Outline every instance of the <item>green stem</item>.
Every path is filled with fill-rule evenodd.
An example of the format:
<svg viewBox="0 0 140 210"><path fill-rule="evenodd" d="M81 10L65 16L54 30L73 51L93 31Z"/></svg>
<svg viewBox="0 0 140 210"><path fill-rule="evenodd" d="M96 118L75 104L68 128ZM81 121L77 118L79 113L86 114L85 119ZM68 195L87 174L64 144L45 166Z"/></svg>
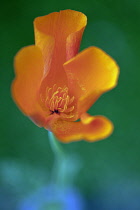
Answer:
<svg viewBox="0 0 140 210"><path fill-rule="evenodd" d="M61 187L66 187L66 185L70 185L70 184L74 179L75 174L76 174L79 169L79 162L77 162L77 157L73 157L73 155L68 155L68 154L63 152L63 149L60 143L53 134L52 132L48 131L48 135L50 142L51 147L53 152L54 152L54 165L52 169L52 183L57 185Z"/></svg>
<svg viewBox="0 0 140 210"><path fill-rule="evenodd" d="M61 146L59 142L53 134L52 132L48 131L48 135L50 142L51 147L53 152L54 152L54 165L52 171L52 182L58 185L64 186L65 185L64 181L65 183L66 175L66 158Z"/></svg>
<svg viewBox="0 0 140 210"><path fill-rule="evenodd" d="M60 157L64 156L64 153L60 144L53 134L52 132L48 131L48 135L50 140L50 144L53 151L56 156Z"/></svg>

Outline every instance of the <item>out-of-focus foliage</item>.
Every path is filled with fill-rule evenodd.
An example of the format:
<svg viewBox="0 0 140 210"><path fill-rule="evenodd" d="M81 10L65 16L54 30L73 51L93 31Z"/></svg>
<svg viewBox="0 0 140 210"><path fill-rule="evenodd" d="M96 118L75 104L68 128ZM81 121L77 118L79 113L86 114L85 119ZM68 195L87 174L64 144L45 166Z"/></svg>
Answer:
<svg viewBox="0 0 140 210"><path fill-rule="evenodd" d="M64 9L73 9L85 13L88 17L88 23L82 41L81 50L93 45L102 48L117 61L120 67L121 71L119 82L117 88L102 96L93 106L89 112L93 115L105 115L114 122L115 130L112 136L105 140L91 144L83 141L69 144L66 145L62 144L63 149L70 155L74 153L79 156L82 163L80 170L75 179L72 185L77 189L84 199L86 205L85 209L108 210L117 209L130 210L140 209L139 194L140 196L140 154L139 150L140 146L140 137L139 133L140 127L140 113L139 109L140 105L140 59L140 43L139 39L140 35L139 27L140 13L140 5L139 1L133 0L97 0L93 1L89 0L53 1L44 0L36 1L30 0L26 1L20 0L6 0L1 4L0 21L0 94L1 98L0 103L0 202L0 209L5 210L18 210L21 203L42 188L48 184L50 179L50 172L52 168L54 157L48 141L47 131L34 125L30 120L21 113L12 101L10 90L11 82L14 76L13 67L13 57L20 48L34 43L33 26L32 22L35 17Z"/></svg>

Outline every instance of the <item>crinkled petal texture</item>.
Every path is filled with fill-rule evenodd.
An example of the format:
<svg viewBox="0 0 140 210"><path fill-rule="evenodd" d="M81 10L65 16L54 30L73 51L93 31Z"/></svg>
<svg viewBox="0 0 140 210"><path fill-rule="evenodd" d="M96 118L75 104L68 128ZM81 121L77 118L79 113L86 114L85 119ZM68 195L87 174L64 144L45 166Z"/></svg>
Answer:
<svg viewBox="0 0 140 210"><path fill-rule="evenodd" d="M41 50L42 51L45 63L45 68L44 66L45 72L44 79L41 86L41 91L45 91L46 87L46 83L51 88L54 84L58 84L56 85L62 87L65 85L67 86L67 76L64 70L63 65L65 62L75 56L78 52L83 32L87 22L87 18L86 17L83 13L71 10L63 10L59 12L55 12L48 15L36 18L34 22L35 36L35 40L36 44ZM50 54L48 56L48 52L49 50Z"/></svg>
<svg viewBox="0 0 140 210"><path fill-rule="evenodd" d="M91 142L103 139L107 137L112 133L113 129L113 125L111 121L110 121L106 118L102 116L97 116L93 117L87 114L83 114L82 118L80 119L83 121L79 122L71 122L60 120L62 119L57 119L56 121L52 122L51 129L51 130L55 135L57 138L66 143L73 141L77 141L83 139L88 141Z"/></svg>
<svg viewBox="0 0 140 210"><path fill-rule="evenodd" d="M74 89L75 91L75 97L77 98L78 102L77 108L79 113L79 117L83 112L84 114L99 97L100 95L109 90L110 90L116 86L118 78L119 70L119 68L115 61L108 55L105 52L100 49L96 47L90 47L80 53L70 60L65 63L64 66L67 75L69 86L70 89Z"/></svg>

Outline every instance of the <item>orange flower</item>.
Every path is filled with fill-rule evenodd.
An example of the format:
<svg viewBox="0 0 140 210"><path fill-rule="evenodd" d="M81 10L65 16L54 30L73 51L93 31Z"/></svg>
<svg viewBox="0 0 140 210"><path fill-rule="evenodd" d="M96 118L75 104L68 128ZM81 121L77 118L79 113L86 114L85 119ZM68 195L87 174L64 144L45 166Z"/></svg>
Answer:
<svg viewBox="0 0 140 210"><path fill-rule="evenodd" d="M99 97L105 92L110 90L116 86L118 75L118 67L114 60L102 50L96 47L90 47L78 54L79 47L83 32L87 22L86 16L80 12L70 10L58 11L45 16L36 18L34 22L35 36L35 45L29 46L24 48L19 51L15 58L15 69L16 77L12 85L12 93L15 101L25 115L29 116L32 121L38 125L53 132L60 141L67 142L83 139L90 141L99 140L105 138L111 134L113 129L112 123L106 118L102 116L89 116L86 112ZM81 119L81 121L76 120Z"/></svg>

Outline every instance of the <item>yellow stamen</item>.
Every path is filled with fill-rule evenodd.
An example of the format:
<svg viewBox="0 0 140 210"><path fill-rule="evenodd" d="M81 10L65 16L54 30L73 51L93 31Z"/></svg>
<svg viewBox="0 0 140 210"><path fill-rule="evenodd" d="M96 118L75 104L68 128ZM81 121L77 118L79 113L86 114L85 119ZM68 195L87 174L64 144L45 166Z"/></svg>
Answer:
<svg viewBox="0 0 140 210"><path fill-rule="evenodd" d="M47 86L46 91L45 100L42 96L41 94L40 98L41 96L41 101L44 105L45 107L50 109L50 113L53 114L53 113L60 114L62 117L67 118L72 118L74 116L72 112L74 109L74 108L73 104L72 104L74 100L74 96L70 97L68 94L68 89L65 85L62 89L62 87L57 87L57 86L55 83L52 88L48 87Z"/></svg>

